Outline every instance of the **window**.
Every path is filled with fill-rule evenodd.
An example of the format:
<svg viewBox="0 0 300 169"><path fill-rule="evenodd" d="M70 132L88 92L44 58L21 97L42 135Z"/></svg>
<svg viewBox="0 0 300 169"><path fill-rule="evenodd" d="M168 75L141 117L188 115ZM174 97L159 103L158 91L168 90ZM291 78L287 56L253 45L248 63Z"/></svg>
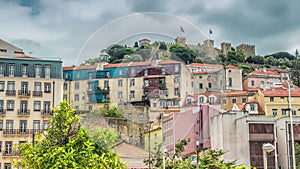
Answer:
<svg viewBox="0 0 300 169"><path fill-rule="evenodd" d="M166 100L160 100L160 107L165 107L166 105Z"/></svg>
<svg viewBox="0 0 300 169"><path fill-rule="evenodd" d="M148 69L145 69L144 72L144 76L148 76Z"/></svg>
<svg viewBox="0 0 300 169"><path fill-rule="evenodd" d="M294 117L297 113L297 110L295 109L292 109L291 111L293 116L294 114Z"/></svg>
<svg viewBox="0 0 300 169"><path fill-rule="evenodd" d="M264 85L264 81L261 81L261 84Z"/></svg>
<svg viewBox="0 0 300 169"><path fill-rule="evenodd" d="M273 116L277 116L277 109L272 109L272 114Z"/></svg>
<svg viewBox="0 0 300 169"><path fill-rule="evenodd" d="M178 73L179 71L179 65L175 65L174 71L176 72L174 73Z"/></svg>
<svg viewBox="0 0 300 169"><path fill-rule="evenodd" d="M45 65L45 78L50 78L51 76L51 65Z"/></svg>
<svg viewBox="0 0 300 169"><path fill-rule="evenodd" d="M192 103L192 99L190 98L189 97L186 101L186 105L187 103L188 105Z"/></svg>
<svg viewBox="0 0 300 169"><path fill-rule="evenodd" d="M15 73L15 64L9 64L9 77L14 77Z"/></svg>
<svg viewBox="0 0 300 169"><path fill-rule="evenodd" d="M89 111L92 111L93 110L93 106L89 105L89 108L88 106Z"/></svg>
<svg viewBox="0 0 300 169"><path fill-rule="evenodd" d="M128 120L132 120L132 114L130 113L129 112L127 116Z"/></svg>
<svg viewBox="0 0 300 169"><path fill-rule="evenodd" d="M43 128L45 131L48 127L49 121L47 120L43 120Z"/></svg>
<svg viewBox="0 0 300 169"><path fill-rule="evenodd" d="M50 106L51 102L49 101L44 101L44 113L49 114L50 112Z"/></svg>
<svg viewBox="0 0 300 169"><path fill-rule="evenodd" d="M233 98L232 101L233 104L236 103L236 98Z"/></svg>
<svg viewBox="0 0 300 169"><path fill-rule="evenodd" d="M199 89L203 89L203 84L201 82L199 85Z"/></svg>
<svg viewBox="0 0 300 169"><path fill-rule="evenodd" d="M7 100L7 111L14 111L14 100Z"/></svg>
<svg viewBox="0 0 300 169"><path fill-rule="evenodd" d="M286 109L281 109L281 112L282 116L286 116L287 114L286 113Z"/></svg>
<svg viewBox="0 0 300 169"><path fill-rule="evenodd" d="M44 92L47 93L51 93L51 83L44 83Z"/></svg>
<svg viewBox="0 0 300 169"><path fill-rule="evenodd" d="M118 86L121 87L122 87L123 81L122 80L118 80Z"/></svg>
<svg viewBox="0 0 300 169"><path fill-rule="evenodd" d="M34 101L34 111L40 111L41 109L41 102L39 101Z"/></svg>
<svg viewBox="0 0 300 169"><path fill-rule="evenodd" d="M118 99L121 99L123 96L122 91L119 91L118 94Z"/></svg>
<svg viewBox="0 0 300 169"><path fill-rule="evenodd" d="M123 70L121 69L118 70L120 77L123 73Z"/></svg>
<svg viewBox="0 0 300 169"><path fill-rule="evenodd" d="M0 76L4 76L4 69L5 71L4 67L4 63L0 63Z"/></svg>
<svg viewBox="0 0 300 169"><path fill-rule="evenodd" d="M251 80L251 86L254 86L254 80Z"/></svg>
<svg viewBox="0 0 300 169"><path fill-rule="evenodd" d="M280 97L281 102L283 102L284 101L284 97Z"/></svg>
<svg viewBox="0 0 300 169"><path fill-rule="evenodd" d="M153 107L157 107L157 103L153 103L153 105L152 103Z"/></svg>
<svg viewBox="0 0 300 169"><path fill-rule="evenodd" d="M42 65L38 64L36 64L35 67L35 76L36 78L40 78L41 76Z"/></svg>
<svg viewBox="0 0 300 169"><path fill-rule="evenodd" d="M67 90L68 88L68 84L66 83L64 83L63 88L63 90Z"/></svg>
<svg viewBox="0 0 300 169"><path fill-rule="evenodd" d="M80 72L78 71L76 71L76 77L77 79L80 78Z"/></svg>
<svg viewBox="0 0 300 169"><path fill-rule="evenodd" d="M174 102L174 106L179 106L179 100L175 100Z"/></svg>
<svg viewBox="0 0 300 169"><path fill-rule="evenodd" d="M166 68L162 68L161 71L164 76L166 73Z"/></svg>
<svg viewBox="0 0 300 169"><path fill-rule="evenodd" d="M255 111L255 106L256 105L252 104L250 106L250 111Z"/></svg>
<svg viewBox="0 0 300 169"><path fill-rule="evenodd" d="M229 80L229 85L231 88L232 84L232 78L227 79Z"/></svg>
<svg viewBox="0 0 300 169"><path fill-rule="evenodd" d="M135 96L135 91L130 91L130 98L134 98Z"/></svg>
<svg viewBox="0 0 300 169"><path fill-rule="evenodd" d="M226 99L222 99L222 104L226 104L227 103Z"/></svg>
<svg viewBox="0 0 300 169"><path fill-rule="evenodd" d="M139 115L139 119L140 121L144 120L144 114L140 113Z"/></svg>
<svg viewBox="0 0 300 169"><path fill-rule="evenodd" d="M40 130L40 120L34 120L33 123L33 130L34 134L35 132L39 132Z"/></svg>
<svg viewBox="0 0 300 169"><path fill-rule="evenodd" d="M108 90L109 86L109 81L105 80L107 81L104 81L104 90Z"/></svg>
<svg viewBox="0 0 300 169"><path fill-rule="evenodd" d="M199 98L199 103L204 103L204 98L205 97L201 96Z"/></svg>
<svg viewBox="0 0 300 169"><path fill-rule="evenodd" d="M93 78L93 72L89 72L88 75L89 80L92 80Z"/></svg>
<svg viewBox="0 0 300 169"><path fill-rule="evenodd" d="M75 90L79 90L80 88L80 83L79 82L75 82L74 87Z"/></svg>
<svg viewBox="0 0 300 169"><path fill-rule="evenodd" d="M174 88L174 95L177 96L179 95L179 88Z"/></svg>
<svg viewBox="0 0 300 169"><path fill-rule="evenodd" d="M21 91L22 95L27 94L28 94L28 82L21 82Z"/></svg>
<svg viewBox="0 0 300 169"><path fill-rule="evenodd" d="M130 86L135 86L135 79L130 79Z"/></svg>
<svg viewBox="0 0 300 169"><path fill-rule="evenodd" d="M212 103L216 102L215 101L215 97L214 96L210 96L209 98L209 102Z"/></svg>
<svg viewBox="0 0 300 169"><path fill-rule="evenodd" d="M28 64L22 64L22 69L21 67L22 71L22 77L27 77L28 75Z"/></svg>
<svg viewBox="0 0 300 169"><path fill-rule="evenodd" d="M242 103L245 103L247 99L246 98L242 98Z"/></svg>
<svg viewBox="0 0 300 169"><path fill-rule="evenodd" d="M4 169L11 169L11 164L9 163L4 163Z"/></svg>
<svg viewBox="0 0 300 169"><path fill-rule="evenodd" d="M8 89L7 90L11 91L15 90L15 82L13 81L8 81L7 84L8 84L7 87Z"/></svg>
<svg viewBox="0 0 300 169"><path fill-rule="evenodd" d="M68 95L63 95L63 100L64 100L68 101L67 96Z"/></svg>
<svg viewBox="0 0 300 169"><path fill-rule="evenodd" d="M19 127L20 133L26 133L27 131L27 120L20 120L20 124L19 122L20 126Z"/></svg>
<svg viewBox="0 0 300 169"><path fill-rule="evenodd" d="M34 91L41 91L41 82L35 82L34 85Z"/></svg>
<svg viewBox="0 0 300 169"><path fill-rule="evenodd" d="M6 120L6 133L13 133L13 122L15 121L11 120Z"/></svg>
<svg viewBox="0 0 300 169"><path fill-rule="evenodd" d="M211 88L212 88L212 83L208 83L208 87Z"/></svg>
<svg viewBox="0 0 300 169"><path fill-rule="evenodd" d="M274 102L274 97L272 95L270 98L270 102Z"/></svg>
<svg viewBox="0 0 300 169"><path fill-rule="evenodd" d="M4 81L0 81L0 92L3 92L5 88L5 82Z"/></svg>
<svg viewBox="0 0 300 169"><path fill-rule="evenodd" d="M3 120L0 120L0 131L4 130L3 129ZM2 150L1 148L0 151Z"/></svg>
<svg viewBox="0 0 300 169"><path fill-rule="evenodd" d="M79 94L75 94L74 97L74 101L79 101Z"/></svg>
<svg viewBox="0 0 300 169"><path fill-rule="evenodd" d="M130 75L133 76L135 75L135 69L133 67L130 72Z"/></svg>
<svg viewBox="0 0 300 169"><path fill-rule="evenodd" d="M174 83L179 83L179 76L175 76L174 79Z"/></svg>
<svg viewBox="0 0 300 169"><path fill-rule="evenodd" d="M28 101L21 101L20 104L20 114L28 114Z"/></svg>

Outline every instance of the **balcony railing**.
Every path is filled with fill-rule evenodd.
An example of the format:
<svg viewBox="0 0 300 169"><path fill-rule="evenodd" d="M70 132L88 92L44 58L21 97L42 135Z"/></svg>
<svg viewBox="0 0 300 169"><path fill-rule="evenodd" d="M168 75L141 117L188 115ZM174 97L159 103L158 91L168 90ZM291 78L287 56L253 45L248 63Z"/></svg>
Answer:
<svg viewBox="0 0 300 169"><path fill-rule="evenodd" d="M6 110L4 109L0 109L0 116L5 116L6 114Z"/></svg>
<svg viewBox="0 0 300 169"><path fill-rule="evenodd" d="M6 96L16 96L16 90L6 90Z"/></svg>
<svg viewBox="0 0 300 169"><path fill-rule="evenodd" d="M16 129L3 129L3 135L15 135L16 133Z"/></svg>
<svg viewBox="0 0 300 169"><path fill-rule="evenodd" d="M19 152L20 151L10 150L11 151L6 150L2 150L3 153L2 154L3 157L16 157L20 155Z"/></svg>
<svg viewBox="0 0 300 169"><path fill-rule="evenodd" d="M105 93L109 93L110 90L109 87L108 87L101 89L100 87L94 90L90 90L86 91L89 93L87 94L92 94Z"/></svg>
<svg viewBox="0 0 300 169"><path fill-rule="evenodd" d="M29 116L30 114L30 110L28 109L24 110L20 109L18 109L18 116Z"/></svg>
<svg viewBox="0 0 300 169"><path fill-rule="evenodd" d="M30 97L30 92L31 94L30 90L19 90L18 93L19 97Z"/></svg>
<svg viewBox="0 0 300 169"><path fill-rule="evenodd" d="M28 129L17 129L17 134L20 135L26 135L30 134L30 130Z"/></svg>
<svg viewBox="0 0 300 169"><path fill-rule="evenodd" d="M40 97L44 96L43 95L43 92L41 91L33 91L33 96Z"/></svg>
<svg viewBox="0 0 300 169"><path fill-rule="evenodd" d="M52 116L53 115L53 111L51 110L41 110L41 115L44 116Z"/></svg>

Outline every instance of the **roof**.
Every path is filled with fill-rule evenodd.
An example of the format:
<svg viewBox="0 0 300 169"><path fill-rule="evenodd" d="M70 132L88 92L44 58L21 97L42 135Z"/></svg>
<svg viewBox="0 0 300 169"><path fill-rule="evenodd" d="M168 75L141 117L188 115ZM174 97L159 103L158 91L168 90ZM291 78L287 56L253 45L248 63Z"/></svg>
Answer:
<svg viewBox="0 0 300 169"><path fill-rule="evenodd" d="M231 69L241 69L238 67L233 65L229 65L224 68Z"/></svg>
<svg viewBox="0 0 300 169"><path fill-rule="evenodd" d="M122 63L108 64L104 65L104 68L110 68L121 67L125 67L129 65L131 63L129 62L125 62L127 63Z"/></svg>
<svg viewBox="0 0 300 169"><path fill-rule="evenodd" d="M182 63L174 60L161 60L160 59L159 64L175 64Z"/></svg>
<svg viewBox="0 0 300 169"><path fill-rule="evenodd" d="M278 75L278 73L274 71L270 71L266 70L267 71L260 70L256 70L252 72L251 71L250 75Z"/></svg>
<svg viewBox="0 0 300 169"><path fill-rule="evenodd" d="M223 65L216 64L212 64L198 63L192 63L186 66L191 67L212 67L223 68Z"/></svg>
<svg viewBox="0 0 300 169"><path fill-rule="evenodd" d="M272 97L270 96L280 97L289 96L288 91L287 89L279 88L276 89L263 91L261 92L265 95L263 96ZM300 97L300 90L291 90L290 95L293 97Z"/></svg>
<svg viewBox="0 0 300 169"><path fill-rule="evenodd" d="M26 59L39 60L41 59L37 58L25 55L16 55L12 57L15 58Z"/></svg>
<svg viewBox="0 0 300 169"><path fill-rule="evenodd" d="M71 66L63 67L64 72L65 71L70 70L83 70L94 69L98 66L96 65L83 65L79 66Z"/></svg>

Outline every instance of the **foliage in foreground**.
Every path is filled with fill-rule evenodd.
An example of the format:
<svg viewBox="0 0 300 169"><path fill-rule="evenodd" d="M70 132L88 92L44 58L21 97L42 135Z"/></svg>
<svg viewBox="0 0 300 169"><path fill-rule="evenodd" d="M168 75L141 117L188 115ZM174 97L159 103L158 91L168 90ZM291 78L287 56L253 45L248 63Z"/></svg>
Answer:
<svg viewBox="0 0 300 169"><path fill-rule="evenodd" d="M24 143L17 147L20 153L20 159L15 160L12 162L14 167L21 167L27 169L31 169L68 168L72 168L79 169L88 168L107 169L109 168L122 169L127 167L123 164L118 156L114 153L110 147L116 137L112 135L112 131L100 130L92 132L85 128L79 126L80 119L78 115L76 115L74 109L70 109L70 105L65 101L59 104L61 106L54 108L54 113L53 117L50 121L48 128L45 135L40 134L34 139L38 142L34 146L29 143Z"/></svg>
<svg viewBox="0 0 300 169"><path fill-rule="evenodd" d="M225 151L221 150L220 150L209 149L204 151L203 154L199 156L199 163L198 168L201 169L250 169L253 167L246 167L245 165L237 166L236 165L235 161L226 162L226 161L222 159L222 157L225 153ZM165 161L165 168L168 169L194 169L196 168L196 164L192 164L192 161L189 160L184 158L181 154L184 150L184 147L188 144L189 140L182 139L184 140L179 140L177 144L175 146L175 154L165 153L166 160ZM163 160L162 153L158 152L157 154L153 155L151 159L149 160L144 160L145 164L149 165L149 162L152 169L153 168L163 168Z"/></svg>

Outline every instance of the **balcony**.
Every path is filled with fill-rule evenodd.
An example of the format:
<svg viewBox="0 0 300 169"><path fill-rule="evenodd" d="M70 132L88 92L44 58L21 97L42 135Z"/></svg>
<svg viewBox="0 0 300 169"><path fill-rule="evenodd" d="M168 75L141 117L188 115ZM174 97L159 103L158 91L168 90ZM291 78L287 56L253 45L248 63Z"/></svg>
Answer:
<svg viewBox="0 0 300 169"><path fill-rule="evenodd" d="M3 129L3 134L4 136L15 135L16 133L16 129Z"/></svg>
<svg viewBox="0 0 300 169"><path fill-rule="evenodd" d="M5 116L6 114L6 110L4 109L0 109L0 116Z"/></svg>
<svg viewBox="0 0 300 169"><path fill-rule="evenodd" d="M16 96L16 90L6 90L6 96Z"/></svg>
<svg viewBox="0 0 300 169"><path fill-rule="evenodd" d="M41 110L41 116L45 117L46 116L52 116L53 115L53 111L51 110Z"/></svg>
<svg viewBox="0 0 300 169"><path fill-rule="evenodd" d="M25 97L26 98L30 97L30 90L19 90L18 92L18 96L21 97Z"/></svg>
<svg viewBox="0 0 300 169"><path fill-rule="evenodd" d="M166 88L166 83L159 83L159 88Z"/></svg>
<svg viewBox="0 0 300 169"><path fill-rule="evenodd" d="M1 150L3 151L2 156L3 157L18 157L19 156L19 152L14 150L9 150L11 151L5 150Z"/></svg>
<svg viewBox="0 0 300 169"><path fill-rule="evenodd" d="M109 87L102 89L99 87L95 90L89 90L87 91L89 95L94 94L100 94L98 93L108 94L109 92Z"/></svg>
<svg viewBox="0 0 300 169"><path fill-rule="evenodd" d="M28 109L24 110L20 109L18 109L18 116L29 116L30 114L30 110Z"/></svg>
<svg viewBox="0 0 300 169"><path fill-rule="evenodd" d="M21 135L26 135L31 134L29 129L17 129L17 134L23 136Z"/></svg>
<svg viewBox="0 0 300 169"><path fill-rule="evenodd" d="M43 92L41 91L33 91L33 96L38 97L42 97L43 96Z"/></svg>

